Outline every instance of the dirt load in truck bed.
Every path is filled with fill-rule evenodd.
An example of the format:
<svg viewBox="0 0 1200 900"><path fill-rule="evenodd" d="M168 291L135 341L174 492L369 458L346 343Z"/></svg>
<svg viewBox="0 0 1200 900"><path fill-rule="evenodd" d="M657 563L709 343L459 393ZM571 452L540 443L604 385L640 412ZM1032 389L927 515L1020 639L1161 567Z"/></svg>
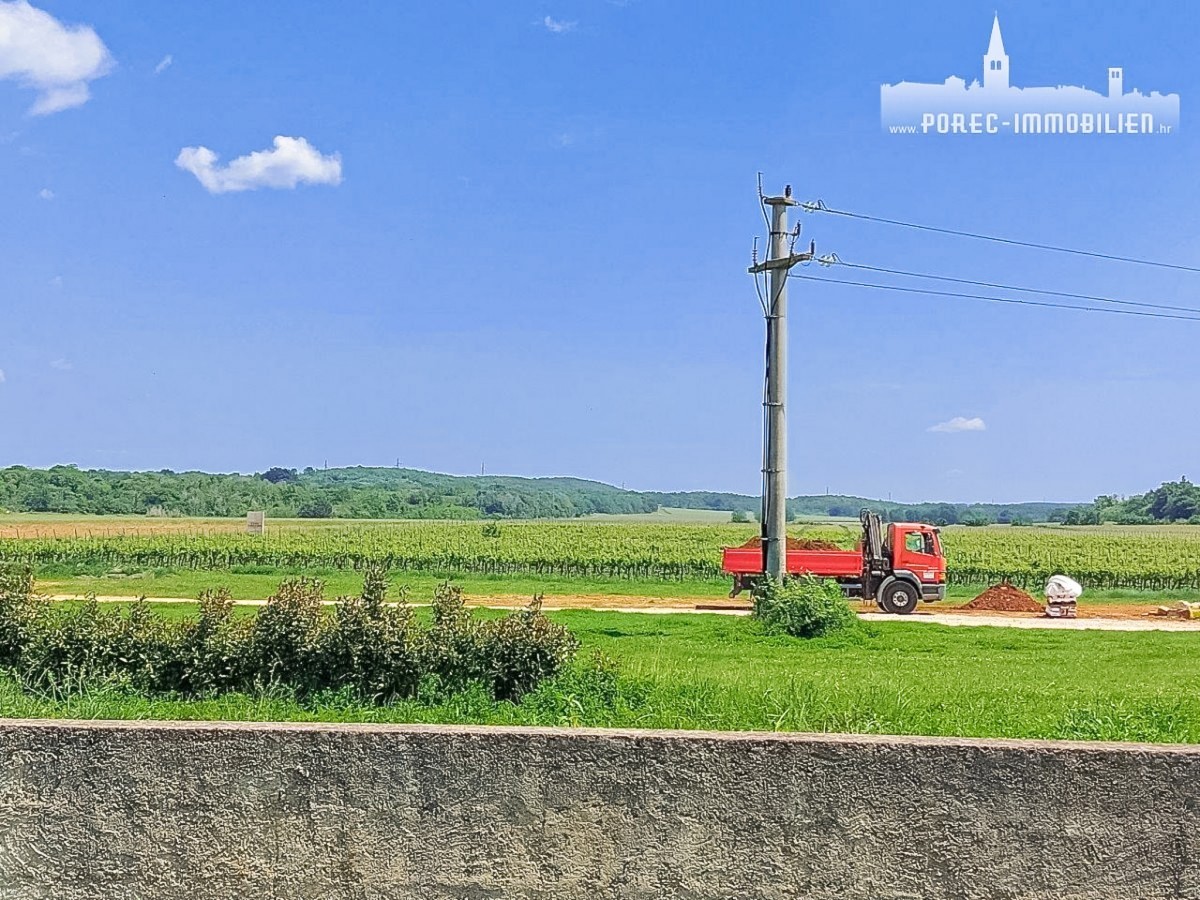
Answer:
<svg viewBox="0 0 1200 900"><path fill-rule="evenodd" d="M787 537L787 547L788 551L798 550L821 551L837 551L845 549L830 541L802 539ZM742 545L740 549L751 549L761 547L762 543L761 537L755 536Z"/></svg>
<svg viewBox="0 0 1200 900"><path fill-rule="evenodd" d="M961 608L967 610L982 610L1044 613L1044 607L1036 599L1026 592L1008 583L1004 582L990 587Z"/></svg>

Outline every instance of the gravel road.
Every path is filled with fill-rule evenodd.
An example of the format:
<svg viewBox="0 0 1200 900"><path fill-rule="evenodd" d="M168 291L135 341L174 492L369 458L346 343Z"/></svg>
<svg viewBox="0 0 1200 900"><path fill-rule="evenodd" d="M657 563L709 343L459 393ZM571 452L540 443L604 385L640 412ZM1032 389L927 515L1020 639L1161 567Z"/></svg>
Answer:
<svg viewBox="0 0 1200 900"><path fill-rule="evenodd" d="M1135 632L1154 631L1200 631L1200 620L1190 621L1145 616L1138 618L1111 618L1099 616L1071 619L1056 619L1020 614L989 614L954 612L921 612L908 616L898 616L875 612L859 611L860 619L871 622L900 622L954 626L987 626L1032 629L1063 630L1098 630ZM696 609L694 601L662 600L652 605L622 605L623 598L578 597L574 598L552 598L542 607L546 611L589 609L624 613L657 614L749 615L749 609ZM524 604L525 598L505 597L501 598L476 598L468 601L468 605L497 608L515 608ZM151 603L195 603L189 598L146 598ZM136 598L127 596L97 596L99 602L128 602ZM55 594L51 600L82 600L82 596L70 594ZM261 606L266 600L240 600L238 605ZM568 600L560 605L555 600Z"/></svg>

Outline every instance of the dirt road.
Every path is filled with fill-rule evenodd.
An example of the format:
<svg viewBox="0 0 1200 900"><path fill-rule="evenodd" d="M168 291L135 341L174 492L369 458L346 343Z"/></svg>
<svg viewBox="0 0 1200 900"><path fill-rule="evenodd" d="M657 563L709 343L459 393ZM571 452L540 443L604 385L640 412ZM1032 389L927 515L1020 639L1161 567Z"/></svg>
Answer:
<svg viewBox="0 0 1200 900"><path fill-rule="evenodd" d="M865 622L902 622L962 626L988 626L1033 629L1130 631L1200 631L1200 620L1188 621L1149 616L1152 607L1133 604L1098 604L1081 607L1077 619L1053 619L1029 613L971 611L959 608L922 609L909 616L895 616L863 608L855 610ZM652 614L691 613L740 616L750 614L750 605L719 601L699 602L693 599L636 597L617 595L565 595L546 598L543 610L554 611L587 609L601 611ZM503 609L522 608L530 599L521 595L497 595L485 597L468 597L469 606ZM196 602L188 598L147 598L148 602L190 604ZM107 595L95 598L101 602L128 602L136 598L129 596ZM83 596L75 594L55 594L50 598L57 601L82 600ZM266 604L264 599L237 601L238 605L259 606Z"/></svg>

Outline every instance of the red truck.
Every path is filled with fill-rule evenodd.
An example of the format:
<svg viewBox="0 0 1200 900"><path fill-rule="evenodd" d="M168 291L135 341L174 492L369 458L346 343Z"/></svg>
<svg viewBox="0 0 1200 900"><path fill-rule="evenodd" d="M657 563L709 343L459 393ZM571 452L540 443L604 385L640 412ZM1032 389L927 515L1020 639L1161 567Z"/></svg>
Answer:
<svg viewBox="0 0 1200 900"><path fill-rule="evenodd" d="M789 549L786 554L786 571L790 574L809 574L838 581L847 596L873 600L885 613L910 614L921 600L931 602L945 598L946 566L938 529L931 525L912 523L889 523L884 529L877 514L864 509L860 515L863 534L856 550ZM723 570L734 576L733 597L762 579L765 568L762 547L723 548Z"/></svg>

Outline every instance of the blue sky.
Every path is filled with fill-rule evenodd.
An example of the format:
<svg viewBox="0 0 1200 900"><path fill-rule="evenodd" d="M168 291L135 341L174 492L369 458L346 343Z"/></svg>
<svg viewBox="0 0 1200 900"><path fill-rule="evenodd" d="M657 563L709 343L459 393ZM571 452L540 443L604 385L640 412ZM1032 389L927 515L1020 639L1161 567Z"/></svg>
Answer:
<svg viewBox="0 0 1200 900"><path fill-rule="evenodd" d="M1200 11L1163 2L1140 5L1137 16L1089 3L1009 2L998 8L1015 85L1103 84L1108 65L1124 65L1126 86L1181 94L1181 133L1166 138L998 138L887 136L879 127L879 84L979 76L995 2L690 3L591 0L360 4L37 0L54 22L90 27L108 57L84 59L78 84L45 59L1 61L0 140L0 304L0 464L256 471L272 465L404 465L458 473L571 474L644 489L758 490L762 320L745 266L760 224L754 175L842 209L1200 266L1198 153L1190 101L1200 95ZM840 492L918 500L1083 500L1102 492L1134 493L1196 470L1199 324L1021 308L792 282L791 493ZM1200 277L984 244L808 214L803 238L848 260L896 268L1200 307ZM297 168L224 174L221 164L271 147L276 135L306 140ZM186 147L216 153L209 188L175 162ZM320 182L227 191L289 172ZM983 431L930 432L955 417L983 419ZM73 106L46 115L29 111L49 96Z"/></svg>

